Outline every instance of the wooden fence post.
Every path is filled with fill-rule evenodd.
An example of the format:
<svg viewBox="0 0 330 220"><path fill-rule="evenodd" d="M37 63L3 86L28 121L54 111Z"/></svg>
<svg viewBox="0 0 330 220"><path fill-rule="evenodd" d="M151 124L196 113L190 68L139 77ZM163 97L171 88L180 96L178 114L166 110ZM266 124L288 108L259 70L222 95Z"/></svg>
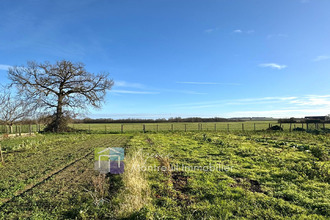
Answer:
<svg viewBox="0 0 330 220"><path fill-rule="evenodd" d="M304 127L304 123L302 123L302 130Z"/></svg>
<svg viewBox="0 0 330 220"><path fill-rule="evenodd" d="M227 130L229 133L230 128L229 130L229 124L227 124Z"/></svg>
<svg viewBox="0 0 330 220"><path fill-rule="evenodd" d="M32 124L29 124L29 134L30 136L32 132L31 125Z"/></svg>
<svg viewBox="0 0 330 220"><path fill-rule="evenodd" d="M0 151L1 161L4 166L4 160L2 151L1 144L0 145Z"/></svg>
<svg viewBox="0 0 330 220"><path fill-rule="evenodd" d="M174 127L172 123L171 125L171 127L172 133L174 131Z"/></svg>
<svg viewBox="0 0 330 220"><path fill-rule="evenodd" d="M256 124L254 122L254 131L256 131Z"/></svg>
<svg viewBox="0 0 330 220"><path fill-rule="evenodd" d="M203 129L203 124L199 124L201 125L201 132Z"/></svg>
<svg viewBox="0 0 330 220"><path fill-rule="evenodd" d="M291 131L292 123L290 123L290 127L289 130L291 133L292 129Z"/></svg>
<svg viewBox="0 0 330 220"><path fill-rule="evenodd" d="M308 130L308 126L309 127L307 122L306 125L306 130Z"/></svg>
<svg viewBox="0 0 330 220"><path fill-rule="evenodd" d="M186 124L184 124L185 129L185 133L187 131L186 126Z"/></svg>
<svg viewBox="0 0 330 220"><path fill-rule="evenodd" d="M158 133L158 123L156 126L156 130Z"/></svg>
<svg viewBox="0 0 330 220"><path fill-rule="evenodd" d="M21 124L19 127L19 136L21 136Z"/></svg>
<svg viewBox="0 0 330 220"><path fill-rule="evenodd" d="M143 133L145 133L145 124L143 124Z"/></svg>
<svg viewBox="0 0 330 220"><path fill-rule="evenodd" d="M121 133L123 133L124 126L125 125L121 124Z"/></svg>
<svg viewBox="0 0 330 220"><path fill-rule="evenodd" d="M242 123L242 131L244 131L244 123Z"/></svg>

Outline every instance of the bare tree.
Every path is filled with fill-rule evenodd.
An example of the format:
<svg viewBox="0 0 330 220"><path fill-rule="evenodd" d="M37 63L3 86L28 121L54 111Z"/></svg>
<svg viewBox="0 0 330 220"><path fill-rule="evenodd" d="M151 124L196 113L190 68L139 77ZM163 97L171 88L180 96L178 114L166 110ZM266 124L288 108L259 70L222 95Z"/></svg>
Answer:
<svg viewBox="0 0 330 220"><path fill-rule="evenodd" d="M48 62L43 63L29 62L26 67L24 66L10 68L8 72L13 85L15 85L21 94L27 99L32 99L43 109L50 112L54 116L52 122L47 126L46 130L58 132L66 131L68 129L66 117L68 117L69 113L76 113L79 111L87 109L88 106L99 108L103 102L107 90L111 89L113 85L113 80L108 79L108 74L106 73L94 74L86 71L83 63L74 63L64 60L52 64Z"/></svg>
<svg viewBox="0 0 330 220"><path fill-rule="evenodd" d="M17 95L15 96L13 92L9 90L9 88L2 86L2 91L0 94L0 118L1 122L5 125L8 125L10 129L10 133L12 133L12 127L15 122L19 120L20 120L33 116L34 113L36 109L36 105L34 103L21 99L21 97Z"/></svg>

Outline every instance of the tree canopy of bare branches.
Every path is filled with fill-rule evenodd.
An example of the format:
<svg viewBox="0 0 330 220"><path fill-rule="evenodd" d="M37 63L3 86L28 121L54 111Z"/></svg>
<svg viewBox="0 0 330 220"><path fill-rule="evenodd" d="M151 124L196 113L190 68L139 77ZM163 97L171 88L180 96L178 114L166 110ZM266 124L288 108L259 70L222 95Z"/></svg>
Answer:
<svg viewBox="0 0 330 220"><path fill-rule="evenodd" d="M1 86L0 99L0 119L3 124L8 125L12 130L12 126L16 121L24 119L30 117L35 113L36 107L35 103L26 101L26 100L21 99L21 96L15 95L15 93L8 88L3 86Z"/></svg>
<svg viewBox="0 0 330 220"><path fill-rule="evenodd" d="M90 106L97 108L101 107L107 90L111 89L113 85L113 81L108 78L109 74L105 73L94 74L86 71L83 63L74 63L64 60L52 64L48 62L42 63L28 62L27 66L17 66L9 69L8 73L9 78L16 87L21 95L26 99L35 100L39 107L49 112L54 115L53 121L48 125L47 129L51 131L60 132L67 131L66 117L68 112L74 113L78 111L86 109Z"/></svg>

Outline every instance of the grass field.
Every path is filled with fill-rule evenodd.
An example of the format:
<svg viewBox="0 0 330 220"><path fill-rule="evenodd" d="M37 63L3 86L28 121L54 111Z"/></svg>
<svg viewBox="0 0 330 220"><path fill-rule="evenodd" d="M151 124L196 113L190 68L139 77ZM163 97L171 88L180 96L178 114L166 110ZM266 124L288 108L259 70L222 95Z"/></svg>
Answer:
<svg viewBox="0 0 330 220"><path fill-rule="evenodd" d="M160 131L243 131L266 130L269 126L280 125L277 121L248 121L246 122L221 122L213 123L215 122L191 123L132 123L128 123L122 124L112 123L104 124L100 123L88 124L87 123L81 124L71 124L70 126L77 129L87 130L93 132L121 132L121 131L130 133L131 132L142 132L145 127L145 131L151 131L155 132ZM291 129L304 127L306 130L306 124L296 123L291 125ZM291 130L290 129L290 124L281 124L282 128L287 131ZM309 124L309 129L315 129L315 124ZM325 124L324 127L330 129L330 124ZM323 124L318 124L319 128L323 128Z"/></svg>
<svg viewBox="0 0 330 220"><path fill-rule="evenodd" d="M32 137L22 137L0 140L6 164L0 165L0 219L160 219L330 219L330 134L314 134L303 132L232 131L203 131L190 132L131 133L119 134L38 134ZM93 149L97 147L125 147L125 173L118 175L101 175L93 169L94 163Z"/></svg>

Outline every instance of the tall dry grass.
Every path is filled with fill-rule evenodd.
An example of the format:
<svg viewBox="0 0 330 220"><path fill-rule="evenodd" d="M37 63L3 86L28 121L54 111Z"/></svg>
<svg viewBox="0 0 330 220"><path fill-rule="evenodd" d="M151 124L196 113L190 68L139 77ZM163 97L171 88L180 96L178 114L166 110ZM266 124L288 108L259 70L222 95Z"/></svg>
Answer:
<svg viewBox="0 0 330 220"><path fill-rule="evenodd" d="M139 210L145 205L148 204L150 196L149 195L150 193L148 183L146 179L145 173L139 168L146 167L146 162L144 158L141 149L131 153L125 156L125 171L122 175L122 179L124 184L124 186L118 195L120 202L117 212L119 217L127 217Z"/></svg>

